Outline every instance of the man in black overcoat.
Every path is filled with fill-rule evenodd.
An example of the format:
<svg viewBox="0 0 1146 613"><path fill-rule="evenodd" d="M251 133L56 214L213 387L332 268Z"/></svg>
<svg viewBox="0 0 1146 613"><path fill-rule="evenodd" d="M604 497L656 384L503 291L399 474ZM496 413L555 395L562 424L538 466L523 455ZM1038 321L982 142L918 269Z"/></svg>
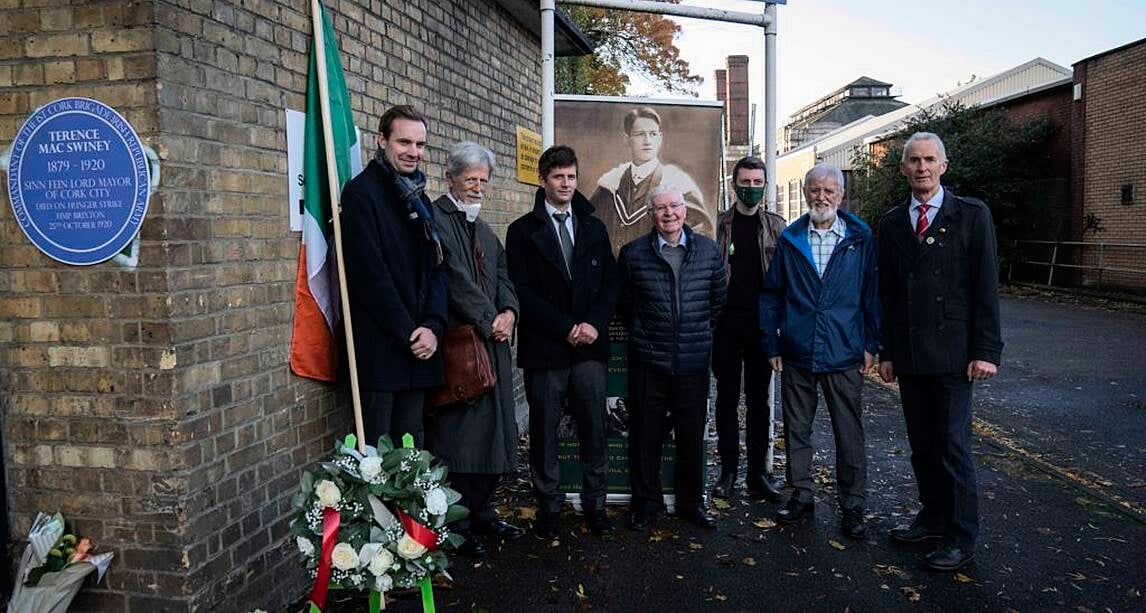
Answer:
<svg viewBox="0 0 1146 613"><path fill-rule="evenodd" d="M408 105L390 108L381 118L375 159L343 189L341 197L343 250L366 439L372 446L385 433L400 447L402 435L409 432L422 447L424 398L426 390L443 383L443 368L436 346L446 324L447 290L440 241L432 222L431 204L424 192L426 177L418 168L424 151L427 129L424 117Z"/></svg>
<svg viewBox="0 0 1146 613"><path fill-rule="evenodd" d="M879 372L884 382L898 381L922 508L911 523L891 529L890 538L900 542L939 541L939 546L924 557L924 565L934 570L953 571L973 561L978 528L978 500L975 470L970 450L972 382L991 378L997 372L1003 346L1000 326L995 233L989 208L981 200L958 196L943 188L939 179L948 167L945 146L936 134L922 132L912 135L906 143L900 168L910 184L910 198L881 217L878 235L880 296L884 310Z"/></svg>
<svg viewBox="0 0 1146 613"><path fill-rule="evenodd" d="M542 185L536 192L534 209L511 224L505 239L509 275L515 286L520 304L518 366L523 369L526 396L529 404L530 462L534 492L540 508L537 531L549 539L557 535L564 496L558 489L560 476L557 458L557 428L564 403L577 422L583 478L581 501L588 526L598 534L614 529L604 510L608 462L605 429L608 346L607 327L619 297L618 272L606 228L594 214L592 205L577 189L577 157L571 148L559 145L549 148L539 157L539 174Z"/></svg>

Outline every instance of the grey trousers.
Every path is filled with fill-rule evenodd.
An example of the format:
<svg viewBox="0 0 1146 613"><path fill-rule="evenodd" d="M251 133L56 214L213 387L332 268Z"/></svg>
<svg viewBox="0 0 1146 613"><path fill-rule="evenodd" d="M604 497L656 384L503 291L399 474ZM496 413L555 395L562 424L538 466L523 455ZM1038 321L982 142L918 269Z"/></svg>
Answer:
<svg viewBox="0 0 1146 613"><path fill-rule="evenodd" d="M577 425L582 473L582 490L580 496L583 509L589 511L604 509L606 495L608 460L605 428L607 367L604 361L587 360L562 369L524 369L524 381L529 410L530 447L529 455L534 493L542 512L559 513L564 502L564 494L559 491L560 473L557 455L557 430L562 411L562 406L565 402Z"/></svg>
<svg viewBox="0 0 1146 613"><path fill-rule="evenodd" d="M815 373L785 364L782 373L781 392L787 456L787 479L794 489L793 496L801 502L810 502L813 498L813 481L811 473L813 455L812 440L813 422L818 403L817 386L823 392L831 419L836 448L836 476L839 501L842 509L863 508L865 499L867 471L862 414L862 375L854 369L836 373Z"/></svg>

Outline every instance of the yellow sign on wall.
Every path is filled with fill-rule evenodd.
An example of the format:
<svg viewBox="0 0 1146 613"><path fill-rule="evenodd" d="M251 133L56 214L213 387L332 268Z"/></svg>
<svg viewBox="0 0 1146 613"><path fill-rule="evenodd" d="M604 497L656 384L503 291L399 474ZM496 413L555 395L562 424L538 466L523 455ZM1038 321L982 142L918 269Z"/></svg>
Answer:
<svg viewBox="0 0 1146 613"><path fill-rule="evenodd" d="M540 185L538 174L538 162L542 149L542 139L541 134L517 125L516 130L517 162L517 181L532 185Z"/></svg>

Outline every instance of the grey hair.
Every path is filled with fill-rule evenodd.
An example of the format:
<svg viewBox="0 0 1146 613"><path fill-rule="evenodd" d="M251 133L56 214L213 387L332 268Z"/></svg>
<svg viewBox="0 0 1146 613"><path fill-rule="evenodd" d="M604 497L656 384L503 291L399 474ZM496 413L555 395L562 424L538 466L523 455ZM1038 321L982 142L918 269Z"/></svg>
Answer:
<svg viewBox="0 0 1146 613"><path fill-rule="evenodd" d="M914 143L922 141L935 141L940 155L940 161L945 162L947 161L946 147L942 140L937 134L929 132L916 132L911 135L904 144L903 152L901 158L901 162L907 162L907 150Z"/></svg>
<svg viewBox="0 0 1146 613"><path fill-rule="evenodd" d="M452 146L447 163L447 171L450 176L457 177L468 169L483 166L488 167L491 179L496 167L494 154L491 150L473 141L462 141Z"/></svg>
<svg viewBox="0 0 1146 613"><path fill-rule="evenodd" d="M680 202L684 201L682 190L676 186L670 183L660 183L652 189L648 197L648 206L652 206L653 200L658 196L666 194L671 194L677 197Z"/></svg>
<svg viewBox="0 0 1146 613"><path fill-rule="evenodd" d="M844 190L845 186L843 173L839 168L829 163L822 162L815 165L805 173L804 183L805 187L812 179L824 179L831 177L835 179L838 187L841 192Z"/></svg>

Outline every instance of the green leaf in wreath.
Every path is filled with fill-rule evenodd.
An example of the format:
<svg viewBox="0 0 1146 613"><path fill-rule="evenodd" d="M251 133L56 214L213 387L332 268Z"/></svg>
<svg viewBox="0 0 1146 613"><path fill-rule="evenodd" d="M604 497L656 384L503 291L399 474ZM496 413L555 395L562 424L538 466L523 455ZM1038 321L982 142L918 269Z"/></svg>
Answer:
<svg viewBox="0 0 1146 613"><path fill-rule="evenodd" d="M312 492L315 484L315 478L313 473L309 471L304 471L300 480L300 490L304 493L308 494Z"/></svg>
<svg viewBox="0 0 1146 613"><path fill-rule="evenodd" d="M453 504L449 506L445 515L446 523L451 523L463 518L467 517L470 513L469 509L461 505Z"/></svg>

